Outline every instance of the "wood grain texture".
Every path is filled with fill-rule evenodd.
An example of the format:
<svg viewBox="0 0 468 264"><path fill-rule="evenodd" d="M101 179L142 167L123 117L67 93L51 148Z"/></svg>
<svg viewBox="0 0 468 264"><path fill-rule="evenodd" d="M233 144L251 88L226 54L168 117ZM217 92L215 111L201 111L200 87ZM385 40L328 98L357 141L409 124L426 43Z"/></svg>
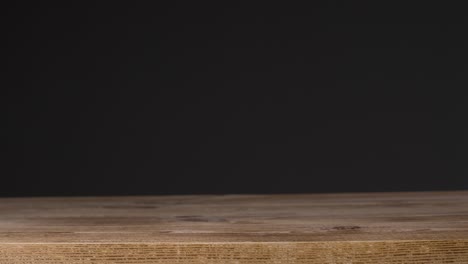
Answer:
<svg viewBox="0 0 468 264"><path fill-rule="evenodd" d="M0 264L37 263L257 263L468 263L468 191L454 192L338 194L280 195L167 196L155 197L48 198L0 198Z"/></svg>

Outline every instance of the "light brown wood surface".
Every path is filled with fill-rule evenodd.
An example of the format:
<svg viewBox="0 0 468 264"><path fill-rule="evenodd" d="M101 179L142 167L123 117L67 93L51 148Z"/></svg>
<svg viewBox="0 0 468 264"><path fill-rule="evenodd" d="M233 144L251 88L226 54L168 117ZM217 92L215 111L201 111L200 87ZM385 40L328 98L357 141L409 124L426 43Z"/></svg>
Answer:
<svg viewBox="0 0 468 264"><path fill-rule="evenodd" d="M454 192L398 193L280 195L169 196L149 197L53 198L0 198L0 264L53 263L273 263L362 263L468 263L468 191Z"/></svg>

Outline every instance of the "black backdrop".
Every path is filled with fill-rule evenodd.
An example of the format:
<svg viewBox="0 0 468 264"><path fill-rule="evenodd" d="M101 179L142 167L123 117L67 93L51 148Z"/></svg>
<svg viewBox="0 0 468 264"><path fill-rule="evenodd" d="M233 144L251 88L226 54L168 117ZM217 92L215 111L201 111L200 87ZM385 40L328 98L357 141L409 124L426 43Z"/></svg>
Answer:
<svg viewBox="0 0 468 264"><path fill-rule="evenodd" d="M423 4L412 6L372 1L350 2L344 5L334 1L322 2L313 1L313 6L258 5L203 6L198 3L174 5L140 6L133 2L122 5L33 6L18 2L2 9L7 69L2 94L5 117L2 127L4 141L0 187L0 196L168 194L213 193L271 193L448 190L468 189L467 134L466 100L468 49L466 10L460 6Z"/></svg>

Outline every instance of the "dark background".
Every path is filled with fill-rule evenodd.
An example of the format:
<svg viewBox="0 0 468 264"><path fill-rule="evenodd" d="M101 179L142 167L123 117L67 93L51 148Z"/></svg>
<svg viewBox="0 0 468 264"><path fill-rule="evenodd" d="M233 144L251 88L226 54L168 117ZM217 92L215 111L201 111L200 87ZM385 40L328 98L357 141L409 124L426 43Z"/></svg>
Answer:
<svg viewBox="0 0 468 264"><path fill-rule="evenodd" d="M6 76L1 92L5 116L2 123L3 139L0 196L108 195L220 193L272 193L453 190L468 189L467 110L465 91L467 87L468 32L466 9L460 6L424 3L412 6L380 1L357 1L344 5L334 1L322 2L312 1L313 6L233 4L229 6L191 4L142 6L135 3L103 5L50 6L30 5L18 1L2 8Z"/></svg>

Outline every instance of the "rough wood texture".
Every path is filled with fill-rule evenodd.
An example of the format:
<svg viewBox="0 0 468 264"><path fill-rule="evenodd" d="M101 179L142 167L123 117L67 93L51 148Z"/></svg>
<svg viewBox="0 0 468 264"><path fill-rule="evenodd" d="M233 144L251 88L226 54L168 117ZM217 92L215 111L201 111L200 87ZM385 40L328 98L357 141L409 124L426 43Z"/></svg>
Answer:
<svg viewBox="0 0 468 264"><path fill-rule="evenodd" d="M410 263L468 263L468 192L432 192L426 193L337 194L298 195L248 195L78 198L14 198L0 199L0 264L37 263L261 263Z"/></svg>

